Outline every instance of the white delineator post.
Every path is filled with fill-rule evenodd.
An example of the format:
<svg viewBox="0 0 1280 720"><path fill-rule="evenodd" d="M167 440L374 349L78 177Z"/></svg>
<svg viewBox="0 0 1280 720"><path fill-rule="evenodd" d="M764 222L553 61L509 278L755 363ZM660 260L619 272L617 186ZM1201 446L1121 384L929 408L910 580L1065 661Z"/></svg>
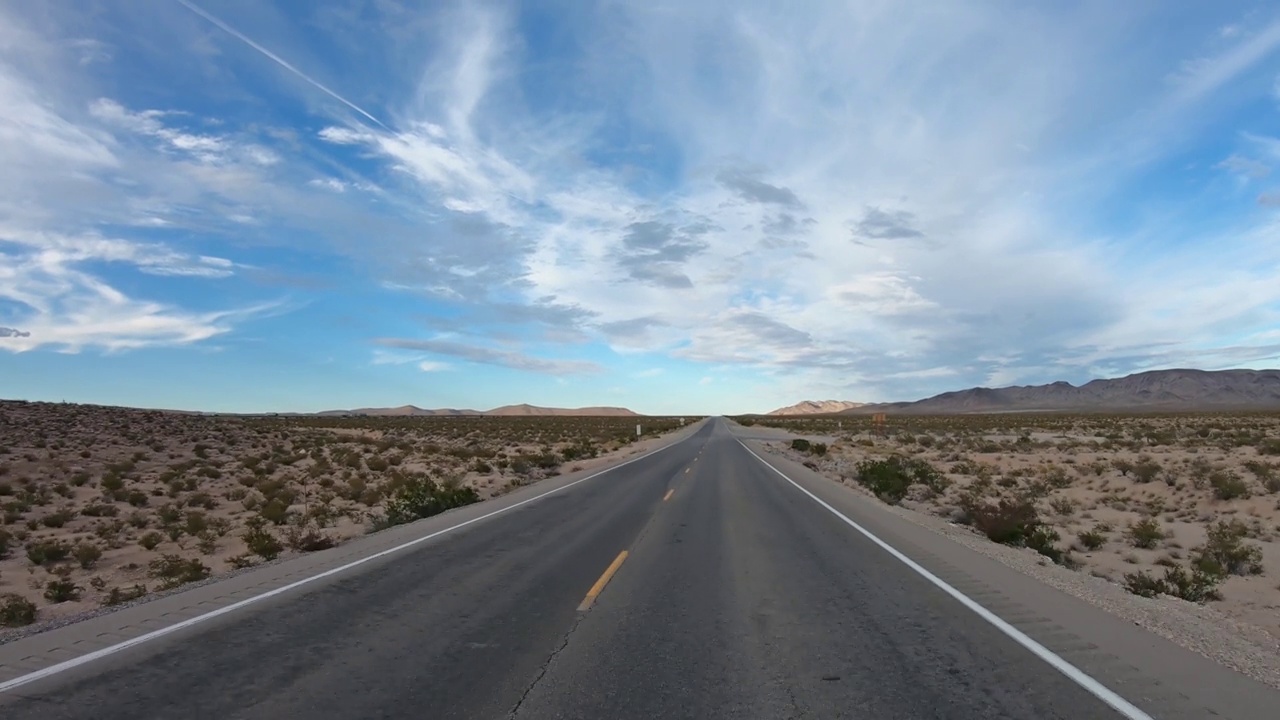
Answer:
<svg viewBox="0 0 1280 720"><path fill-rule="evenodd" d="M637 437L641 437L641 425L637 423L636 430Z"/></svg>

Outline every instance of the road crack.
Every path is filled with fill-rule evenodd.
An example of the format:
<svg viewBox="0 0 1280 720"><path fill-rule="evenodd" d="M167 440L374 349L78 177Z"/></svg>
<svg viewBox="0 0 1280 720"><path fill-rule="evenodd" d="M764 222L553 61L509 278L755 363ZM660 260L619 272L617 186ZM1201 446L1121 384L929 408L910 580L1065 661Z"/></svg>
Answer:
<svg viewBox="0 0 1280 720"><path fill-rule="evenodd" d="M570 639L590 610L578 613L573 624L564 635L559 645L551 653L542 665L534 678L508 713L508 718L515 718L532 691L541 682L556 659L568 646Z"/></svg>

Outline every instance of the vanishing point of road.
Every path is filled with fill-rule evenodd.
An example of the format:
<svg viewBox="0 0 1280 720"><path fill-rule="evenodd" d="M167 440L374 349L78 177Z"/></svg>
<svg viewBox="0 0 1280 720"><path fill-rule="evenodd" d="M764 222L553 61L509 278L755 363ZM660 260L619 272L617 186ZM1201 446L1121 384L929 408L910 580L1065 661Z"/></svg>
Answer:
<svg viewBox="0 0 1280 720"><path fill-rule="evenodd" d="M74 646L98 656L58 647L16 671L0 662L0 715L9 720L176 718L314 719L383 718L870 718L1017 718L1266 717L1279 706L1275 692L944 540L894 532L890 517L849 520L867 500L832 482L788 479L803 469L759 456L736 436L750 431L713 418L683 431L662 449L586 479L561 478L396 530L402 542L428 537L350 568L351 554L220 600ZM128 649L118 645L144 631L159 635ZM200 615L248 598L249 602L208 620ZM53 661L65 664L44 676L30 675ZM298 585L256 601L255 595L287 584ZM190 625L166 634L154 631L184 620Z"/></svg>

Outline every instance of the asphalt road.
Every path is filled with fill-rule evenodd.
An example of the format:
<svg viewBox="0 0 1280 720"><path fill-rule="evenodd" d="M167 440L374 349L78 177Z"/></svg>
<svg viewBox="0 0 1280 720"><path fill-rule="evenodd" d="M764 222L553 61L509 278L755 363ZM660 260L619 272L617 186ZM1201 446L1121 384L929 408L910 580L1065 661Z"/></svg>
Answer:
<svg viewBox="0 0 1280 720"><path fill-rule="evenodd" d="M682 442L664 451L314 590L268 601L182 635L111 656L83 671L16 691L0 712L8 720L180 718L876 718L1117 718L1116 712L850 528L760 462L732 437L724 421L711 421ZM629 553L588 610L579 611L588 593L623 550Z"/></svg>

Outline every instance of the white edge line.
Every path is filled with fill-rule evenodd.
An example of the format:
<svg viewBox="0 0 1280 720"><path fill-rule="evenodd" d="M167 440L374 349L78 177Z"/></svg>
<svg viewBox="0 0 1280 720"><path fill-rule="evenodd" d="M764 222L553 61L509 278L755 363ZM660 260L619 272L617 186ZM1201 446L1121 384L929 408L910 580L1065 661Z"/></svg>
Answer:
<svg viewBox="0 0 1280 720"><path fill-rule="evenodd" d="M938 577L886 542L843 514L802 486L754 452L742 440L735 437L739 444L764 465L912 570L956 600L1010 638L1046 662L1075 683L1130 720L1153 720L1151 716L1106 687L1099 682Z"/></svg>
<svg viewBox="0 0 1280 720"><path fill-rule="evenodd" d="M401 551L431 539L509 511L661 452L684 441L678 440L657 449L548 491L485 514L345 564L211 611L54 665L0 683L0 693L5 693L23 686L93 662L128 649L232 612L269 598L277 596L321 579L339 574L372 561Z"/></svg>

